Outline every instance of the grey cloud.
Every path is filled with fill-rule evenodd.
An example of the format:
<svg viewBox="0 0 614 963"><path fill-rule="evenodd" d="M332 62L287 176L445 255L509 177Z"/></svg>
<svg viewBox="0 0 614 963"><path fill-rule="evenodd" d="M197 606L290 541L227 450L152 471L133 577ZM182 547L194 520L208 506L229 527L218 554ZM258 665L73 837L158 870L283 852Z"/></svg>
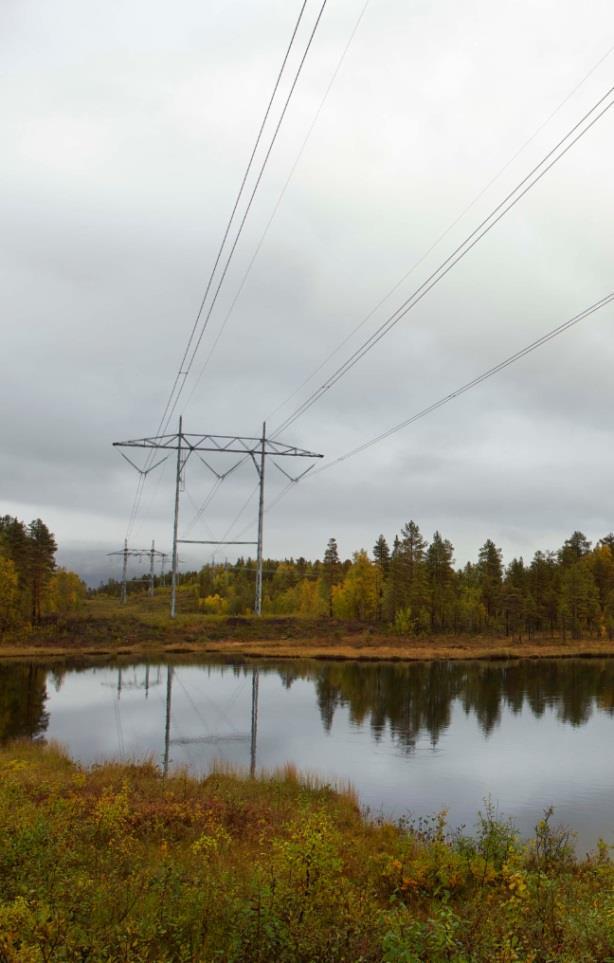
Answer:
<svg viewBox="0 0 614 963"><path fill-rule="evenodd" d="M0 34L6 81L1 103L8 135L0 162L5 191L1 204L0 271L2 282L2 510L49 518L63 547L62 558L93 578L106 570L99 555L122 544L136 477L111 448L111 441L153 433L158 423L297 5L212 2L99 4L62 0L47 8L31 2L4 4ZM572 1L498 4L475 0L466 5L386 2L370 5L237 304L185 417L187 430L252 433L424 253L605 52L611 4L598 0L582 19ZM473 392L370 451L294 488L266 517L266 553L317 555L333 533L346 555L415 517L428 535L438 527L455 543L459 562L471 557L488 535L501 543L508 556L558 544L577 526L594 539L614 527L609 509L612 311L606 310ZM325 452L329 460L412 414L611 290L612 120L607 116L379 346L287 432L288 442ZM217 334L359 11L355 2L339 0L325 16L195 366L199 371ZM607 87L612 62L606 60L343 350L269 424L276 425L412 291ZM159 482L151 476L134 539L169 544L173 470L166 466ZM253 469L246 465L224 485L207 518L216 535L224 531L254 486ZM198 505L211 485L205 468L190 464L187 490ZM272 499L285 483L271 471L268 488ZM186 495L181 521L195 514Z"/></svg>

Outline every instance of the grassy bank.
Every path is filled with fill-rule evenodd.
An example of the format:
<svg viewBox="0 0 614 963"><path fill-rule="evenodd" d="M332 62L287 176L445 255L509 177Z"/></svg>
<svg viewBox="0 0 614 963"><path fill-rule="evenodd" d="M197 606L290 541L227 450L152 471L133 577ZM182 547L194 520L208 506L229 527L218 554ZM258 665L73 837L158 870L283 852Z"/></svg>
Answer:
<svg viewBox="0 0 614 963"><path fill-rule="evenodd" d="M545 636L529 639L473 636L400 637L385 627L353 621L288 617L224 617L182 614L172 621L157 599L152 606L147 600L131 601L125 608L110 600L89 600L79 614L64 618L50 619L35 628L17 630L0 637L0 658L42 657L46 658L76 655L131 655L216 653L254 657L372 660L493 659L614 656L614 641L603 639L566 640Z"/></svg>
<svg viewBox="0 0 614 963"><path fill-rule="evenodd" d="M614 959L614 867L604 851L577 862L564 836L543 820L532 843L522 845L508 826L483 815L473 838L448 838L442 818L414 829L365 822L351 794L300 780L292 770L256 781L218 772L199 782L180 774L164 780L153 765L111 765L82 770L57 749L22 743L0 750L0 959L5 963L96 960L155 961L229 961L294 963L459 961L602 961Z"/></svg>

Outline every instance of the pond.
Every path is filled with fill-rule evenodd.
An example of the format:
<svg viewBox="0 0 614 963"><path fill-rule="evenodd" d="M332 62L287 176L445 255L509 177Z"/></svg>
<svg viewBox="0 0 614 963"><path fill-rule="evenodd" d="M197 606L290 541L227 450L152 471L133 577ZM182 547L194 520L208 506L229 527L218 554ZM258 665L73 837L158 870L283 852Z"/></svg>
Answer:
<svg viewBox="0 0 614 963"><path fill-rule="evenodd" d="M193 658L171 662L94 664L78 663L47 667L38 663L0 664L0 740L21 736L59 741L78 760L88 764L110 758L137 759L149 756L168 769L186 765L195 774L206 772L217 760L234 766L270 769L290 763L330 781L351 782L373 815L426 817L446 808L451 826L473 828L477 813L489 796L501 816L512 818L522 834L529 834L546 807L555 806L555 822L575 830L579 853L593 847L600 836L614 844L614 659L526 661L507 663L464 662L399 664L289 660L282 662L238 662Z"/></svg>

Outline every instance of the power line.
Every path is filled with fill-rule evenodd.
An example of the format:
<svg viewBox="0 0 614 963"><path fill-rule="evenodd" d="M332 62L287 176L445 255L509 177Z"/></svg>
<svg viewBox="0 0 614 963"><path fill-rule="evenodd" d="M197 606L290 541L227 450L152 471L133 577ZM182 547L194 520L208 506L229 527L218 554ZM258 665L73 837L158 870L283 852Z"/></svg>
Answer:
<svg viewBox="0 0 614 963"><path fill-rule="evenodd" d="M317 17L299 64L264 158L234 240L227 257L214 294L202 324L201 329L187 364L186 370L181 372L182 381L177 390L175 397L166 417L165 430L176 408L184 388L200 346L238 243L266 167L297 84L328 0L323 0Z"/></svg>
<svg viewBox="0 0 614 963"><path fill-rule="evenodd" d="M489 180L485 185L436 238L426 251L417 259L400 279L383 296L363 318L317 366L305 380L272 411L267 416L267 420L271 418L295 397L364 326L403 284L460 222L514 162L526 149L614 51L614 44L594 64L550 114L546 117L500 169Z"/></svg>
<svg viewBox="0 0 614 963"><path fill-rule="evenodd" d="M462 219L560 111L614 50L614 44L606 51L557 106L494 176L488 182L403 276L378 302L361 321L293 392L267 416L267 420L280 410L307 385L375 314ZM233 300L190 394L186 407L191 402L224 330L240 296L279 207L334 83L369 4L370 0L366 0L335 69L291 170L249 263ZM198 517L202 515L217 493L217 488L207 498ZM243 512L250 500L250 496L239 514Z"/></svg>
<svg viewBox="0 0 614 963"><path fill-rule="evenodd" d="M238 288L212 345L199 372L184 408L189 406L197 390L214 353L242 293L283 199L298 166L331 91L366 12L371 0L366 0L355 22L347 42L341 54L307 132L285 182L278 196L277 200L244 273ZM191 530L207 509L219 491L219 484L206 497L196 516L189 525L187 530ZM232 529L255 494L255 489L241 509L228 530Z"/></svg>
<svg viewBox="0 0 614 963"><path fill-rule="evenodd" d="M191 402L198 388L207 368L246 284L254 264L260 252L283 199L290 184L317 123L333 86L344 62L371 0L366 0L355 22L348 40L342 52L296 157L288 176L278 196L277 200L244 273L236 293L225 316L218 333L201 368L185 406L187 408Z"/></svg>
<svg viewBox="0 0 614 963"><path fill-rule="evenodd" d="M218 333L198 375L186 404L186 408L191 403L213 354L240 297L271 226L300 161L349 50L371 0L366 0L355 22L348 40L343 50L297 155L287 178L279 194L272 212L244 273L239 286ZM197 517L190 524L190 529L202 515L219 490L219 485L206 499ZM226 537L245 510L255 494L254 489L227 530Z"/></svg>
<svg viewBox="0 0 614 963"><path fill-rule="evenodd" d="M429 276L350 356L343 364L290 415L273 431L273 436L289 427L345 375L414 307L466 256L469 252L551 169L601 118L614 104L614 100L610 100L585 127L581 127L612 94L612 86L519 183L480 223ZM561 150L562 145L571 138L570 142Z"/></svg>
<svg viewBox="0 0 614 963"><path fill-rule="evenodd" d="M614 292L607 295L570 319L553 329L468 382L413 415L323 466L312 473L318 474L362 452L437 410L446 404L467 392L565 332L596 312L614 301Z"/></svg>
<svg viewBox="0 0 614 963"><path fill-rule="evenodd" d="M290 54L308 1L303 1L279 70L246 168L209 277L204 294L195 319L178 369L156 433L160 434L168 425L178 402L209 319L213 305L209 311L192 357L185 372L183 370L203 312L232 224L259 146ZM290 94L286 100L281 119L278 123L259 173L258 178L236 236L213 301L214 304L228 268L274 144L303 64L315 32L315 27L293 83ZM145 480L141 476L138 483L129 519L127 534L131 532L137 516L143 492ZM149 452L145 464L146 469L154 454ZM316 28L323 11L325 0L316 24Z"/></svg>
<svg viewBox="0 0 614 963"><path fill-rule="evenodd" d="M453 391L400 422L317 469L310 474L313 477L363 452L400 431L408 427L464 394L572 328L599 310L614 302L614 292L613 291L561 324ZM267 505L265 512L278 503L288 492L293 484L289 484Z"/></svg>
<svg viewBox="0 0 614 963"><path fill-rule="evenodd" d="M299 27L306 7L307 0L303 1L280 67L259 128L258 133L245 170L220 244L207 283L205 291L198 310L166 405L156 434L161 433L168 413L169 419L172 414L169 410L194 338L212 285L214 276L217 269L250 172L268 119Z"/></svg>

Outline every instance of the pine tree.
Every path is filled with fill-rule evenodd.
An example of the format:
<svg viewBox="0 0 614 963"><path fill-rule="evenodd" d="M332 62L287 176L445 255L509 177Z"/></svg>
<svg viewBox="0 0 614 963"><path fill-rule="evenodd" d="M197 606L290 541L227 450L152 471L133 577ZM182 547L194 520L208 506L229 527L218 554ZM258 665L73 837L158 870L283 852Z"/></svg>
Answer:
<svg viewBox="0 0 614 963"><path fill-rule="evenodd" d="M493 627L500 610L503 567L501 550L497 548L492 540L488 539L479 551L478 569L480 574L480 585L483 603L485 607L489 628Z"/></svg>
<svg viewBox="0 0 614 963"><path fill-rule="evenodd" d="M451 623L454 599L454 590L453 545L449 540L443 539L440 533L436 531L426 554L426 568L428 575L430 618L432 632L442 631Z"/></svg>
<svg viewBox="0 0 614 963"><path fill-rule="evenodd" d="M379 568L384 578L388 575L390 567L391 553L387 542L383 534L380 534L373 549L373 555L375 562Z"/></svg>
<svg viewBox="0 0 614 963"><path fill-rule="evenodd" d="M334 537L331 537L328 542L326 550L324 554L321 579L324 595L329 613L329 617L333 617L333 588L343 580L343 570L339 556L337 543Z"/></svg>
<svg viewBox="0 0 614 963"><path fill-rule="evenodd" d="M560 597L560 611L563 622L563 631L569 629L573 638L577 640L591 630L599 610L599 593L587 560L582 559L574 564L568 564L562 575Z"/></svg>
<svg viewBox="0 0 614 963"><path fill-rule="evenodd" d="M54 537L41 519L36 519L29 524L28 531L29 555L29 574L32 621L40 621L43 597L48 586L55 567L55 562L54 558L57 547Z"/></svg>
<svg viewBox="0 0 614 963"><path fill-rule="evenodd" d="M517 634L521 638L522 630L525 623L528 605L528 574L523 559L519 558L511 561L507 569L503 586L502 600L505 622L505 632L506 636Z"/></svg>
<svg viewBox="0 0 614 963"><path fill-rule="evenodd" d="M384 586L383 609L385 618L389 621L393 622L398 611L402 610L404 603L404 587L402 565L400 556L401 550L401 544L398 535L395 535L390 561L388 577Z"/></svg>
<svg viewBox="0 0 614 963"><path fill-rule="evenodd" d="M390 571L391 561L391 553L387 541L382 533L378 538L373 549L373 554L376 566L377 576L377 618L379 622L383 619L385 587Z"/></svg>
<svg viewBox="0 0 614 963"><path fill-rule="evenodd" d="M559 551L559 561L563 566L573 564L589 554L591 547L591 543L582 532L576 531L565 542L563 546Z"/></svg>
<svg viewBox="0 0 614 963"><path fill-rule="evenodd" d="M528 576L529 608L529 616L531 627L538 631L543 631L547 626L553 634L557 623L558 608L559 572L555 555L551 552L545 553L541 551L537 551L530 566Z"/></svg>
<svg viewBox="0 0 614 963"><path fill-rule="evenodd" d="M417 524L412 520L405 524L401 532L399 551L399 560L403 583L402 592L404 599L404 607L410 609L412 622L414 629L425 628L428 622L429 614L429 603L428 580L425 561L427 544L421 533Z"/></svg>
<svg viewBox="0 0 614 963"><path fill-rule="evenodd" d="M600 605L603 611L605 608L606 600L614 589L614 554L608 545L601 541L588 558L590 566L599 594Z"/></svg>

